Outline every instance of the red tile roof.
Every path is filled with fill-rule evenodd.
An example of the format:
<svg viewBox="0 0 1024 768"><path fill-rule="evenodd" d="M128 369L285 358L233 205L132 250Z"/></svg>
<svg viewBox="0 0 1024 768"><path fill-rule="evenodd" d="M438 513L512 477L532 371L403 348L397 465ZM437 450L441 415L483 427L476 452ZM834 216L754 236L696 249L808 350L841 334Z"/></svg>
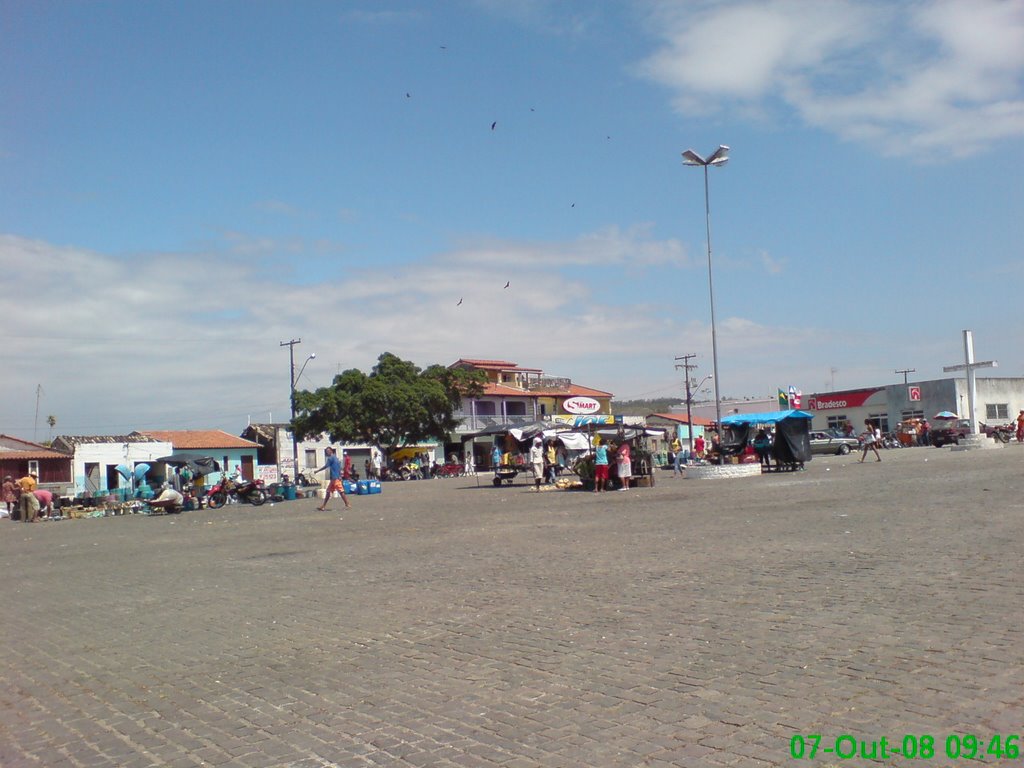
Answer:
<svg viewBox="0 0 1024 768"><path fill-rule="evenodd" d="M0 434L0 460L28 460L60 458L64 459L68 458L68 454L53 450L39 444L6 435Z"/></svg>
<svg viewBox="0 0 1024 768"><path fill-rule="evenodd" d="M235 436L220 430L139 430L140 433L171 444L175 450L225 448L248 448L255 449L259 447L258 443Z"/></svg>
<svg viewBox="0 0 1024 768"><path fill-rule="evenodd" d="M542 396L564 396L569 397L576 396L595 397L612 397L613 393L603 391L575 384L571 384L566 388L533 388L531 391Z"/></svg>
<svg viewBox="0 0 1024 768"><path fill-rule="evenodd" d="M537 393L535 392L490 382L483 385L483 390L482 394L486 396L506 396L529 397L538 397Z"/></svg>
<svg viewBox="0 0 1024 768"><path fill-rule="evenodd" d="M496 360L468 359L461 359L447 367L452 368L462 365L484 370L516 371L531 372L541 372L543 369L519 367L515 362Z"/></svg>

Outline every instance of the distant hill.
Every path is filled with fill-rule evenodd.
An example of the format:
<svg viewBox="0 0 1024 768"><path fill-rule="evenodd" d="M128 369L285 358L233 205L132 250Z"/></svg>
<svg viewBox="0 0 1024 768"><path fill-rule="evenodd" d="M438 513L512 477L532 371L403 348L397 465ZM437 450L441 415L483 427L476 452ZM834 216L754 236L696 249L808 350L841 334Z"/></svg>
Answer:
<svg viewBox="0 0 1024 768"><path fill-rule="evenodd" d="M670 411L672 406L679 406L685 401L681 398L662 398L658 399L638 400L628 400L624 401L612 400L612 412L617 415L636 416L646 416L652 413L666 413Z"/></svg>

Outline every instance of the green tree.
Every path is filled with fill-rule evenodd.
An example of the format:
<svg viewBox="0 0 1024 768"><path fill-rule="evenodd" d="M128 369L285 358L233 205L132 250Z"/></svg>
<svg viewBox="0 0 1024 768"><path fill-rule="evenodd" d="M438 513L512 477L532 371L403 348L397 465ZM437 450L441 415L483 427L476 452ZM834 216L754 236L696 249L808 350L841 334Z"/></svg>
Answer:
<svg viewBox="0 0 1024 768"><path fill-rule="evenodd" d="M312 391L296 391L296 418L291 427L298 440L325 434L333 441L371 444L390 452L404 445L412 445L427 439L445 440L458 424L455 414L460 409L462 396L477 396L483 391L484 373L449 369L441 365L432 365L424 370L390 353L383 353L369 375L357 369L349 369L336 376L331 386Z"/></svg>

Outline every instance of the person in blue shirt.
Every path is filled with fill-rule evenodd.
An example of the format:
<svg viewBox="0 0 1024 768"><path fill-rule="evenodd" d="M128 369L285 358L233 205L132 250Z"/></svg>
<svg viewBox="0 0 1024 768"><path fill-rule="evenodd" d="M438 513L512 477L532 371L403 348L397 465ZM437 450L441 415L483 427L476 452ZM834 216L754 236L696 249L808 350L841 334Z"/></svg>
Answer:
<svg viewBox="0 0 1024 768"><path fill-rule="evenodd" d="M595 446L595 462L594 471L595 485L594 492L600 492L604 491L609 475L608 448L603 442Z"/></svg>
<svg viewBox="0 0 1024 768"><path fill-rule="evenodd" d="M328 483L324 498L323 504L317 508L321 511L326 511L328 502L333 492L336 491L340 494L346 508L351 508L351 505L345 493L342 474L343 474L341 463L337 457L335 449L329 447L325 449L325 465L315 471L319 472L327 470L328 474Z"/></svg>
<svg viewBox="0 0 1024 768"><path fill-rule="evenodd" d="M492 466L496 471L502 462L502 453L500 445L497 443L495 443L493 448L492 455Z"/></svg>

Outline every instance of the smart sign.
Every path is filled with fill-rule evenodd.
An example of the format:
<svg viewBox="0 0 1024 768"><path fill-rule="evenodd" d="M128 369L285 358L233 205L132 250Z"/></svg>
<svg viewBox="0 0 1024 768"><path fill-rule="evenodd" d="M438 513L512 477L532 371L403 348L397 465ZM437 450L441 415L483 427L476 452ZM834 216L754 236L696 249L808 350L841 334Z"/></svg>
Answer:
<svg viewBox="0 0 1024 768"><path fill-rule="evenodd" d="M585 415L593 414L600 410L601 404L597 400L587 397L573 397L565 400L562 405L564 410L568 413L572 414Z"/></svg>

